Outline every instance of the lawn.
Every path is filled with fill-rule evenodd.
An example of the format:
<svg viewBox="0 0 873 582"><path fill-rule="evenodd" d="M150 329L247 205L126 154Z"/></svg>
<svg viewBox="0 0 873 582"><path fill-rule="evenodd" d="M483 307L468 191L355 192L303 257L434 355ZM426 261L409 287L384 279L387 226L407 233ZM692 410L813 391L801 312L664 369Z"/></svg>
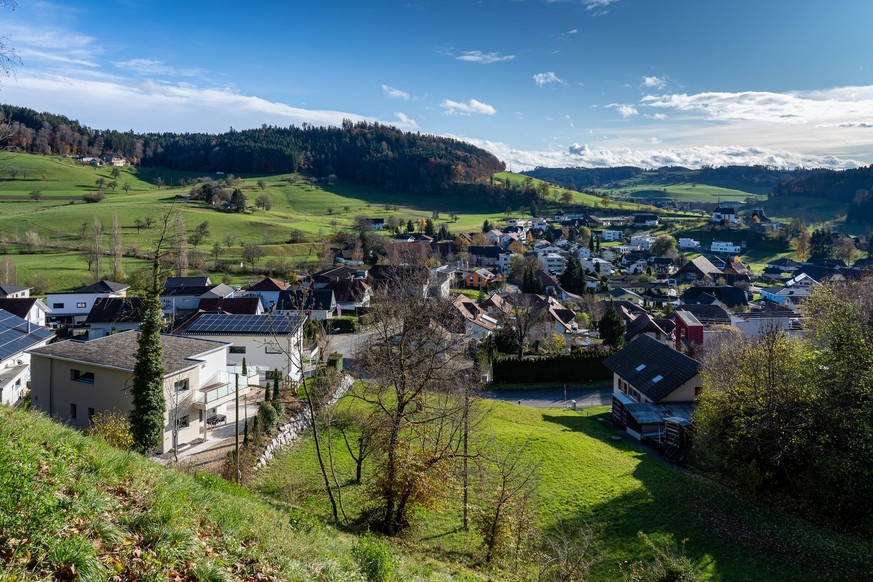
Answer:
<svg viewBox="0 0 873 582"><path fill-rule="evenodd" d="M574 412L568 410L527 408L505 403L490 403L491 411L481 438L492 438L502 445L526 443L528 460L538 465L537 526L547 531L561 524L595 531L592 578L596 580L614 580L622 577L622 565L648 555L648 550L636 534L641 530L657 541L685 540L685 551L709 580L811 580L839 570L845 576L868 574L873 554L869 541L837 534L741 498L714 482L664 463L627 440L614 441L605 408ZM321 492L312 439L306 439L281 454L259 477L259 490L280 500L296 502L326 517L328 506ZM442 556L474 565L481 560L476 534L459 530L458 490L443 500L441 511L420 511L413 528L399 542L436 557ZM346 481L352 474L352 463L337 440L335 450L346 510L354 517L368 498L366 489Z"/></svg>

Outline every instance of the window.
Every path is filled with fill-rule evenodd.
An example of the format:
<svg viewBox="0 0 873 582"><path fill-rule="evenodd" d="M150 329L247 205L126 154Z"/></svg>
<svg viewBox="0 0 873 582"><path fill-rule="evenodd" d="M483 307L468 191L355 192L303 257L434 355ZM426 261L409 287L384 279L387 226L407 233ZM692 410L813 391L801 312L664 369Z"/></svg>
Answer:
<svg viewBox="0 0 873 582"><path fill-rule="evenodd" d="M174 390L177 392L187 391L189 388L189 379L185 378L174 383Z"/></svg>
<svg viewBox="0 0 873 582"><path fill-rule="evenodd" d="M279 345L274 343L267 343L265 346L265 354L281 354L283 353Z"/></svg>
<svg viewBox="0 0 873 582"><path fill-rule="evenodd" d="M236 354L245 354L246 352L246 347L244 346L237 346L231 345L229 348L229 353Z"/></svg>
<svg viewBox="0 0 873 582"><path fill-rule="evenodd" d="M663 377L663 376L659 374L652 379L652 383L657 383L664 378Z"/></svg>
<svg viewBox="0 0 873 582"><path fill-rule="evenodd" d="M89 407L88 410L88 420L90 424L95 414L95 409Z"/></svg>
<svg viewBox="0 0 873 582"><path fill-rule="evenodd" d="M76 308L79 309L83 309L87 307L87 306L86 302L77 302L76 304Z"/></svg>
<svg viewBox="0 0 873 582"><path fill-rule="evenodd" d="M640 364L634 369L638 372L646 368L646 364Z"/></svg>
<svg viewBox="0 0 873 582"><path fill-rule="evenodd" d="M95 377L93 372L86 372L74 369L71 369L71 379L74 381L83 383L94 384Z"/></svg>
<svg viewBox="0 0 873 582"><path fill-rule="evenodd" d="M189 425L189 415L185 415L176 419L176 428L187 428Z"/></svg>
<svg viewBox="0 0 873 582"><path fill-rule="evenodd" d="M64 303L53 303L52 306L53 309L63 309L64 307Z"/></svg>
<svg viewBox="0 0 873 582"><path fill-rule="evenodd" d="M70 406L70 418L72 419L76 419L77 417L77 406L75 403L71 403Z"/></svg>

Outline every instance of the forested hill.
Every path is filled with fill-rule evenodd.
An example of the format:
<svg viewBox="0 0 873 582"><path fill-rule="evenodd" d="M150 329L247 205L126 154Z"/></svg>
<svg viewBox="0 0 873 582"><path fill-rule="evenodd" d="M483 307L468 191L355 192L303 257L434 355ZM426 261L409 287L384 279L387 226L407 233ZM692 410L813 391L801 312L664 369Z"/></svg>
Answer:
<svg viewBox="0 0 873 582"><path fill-rule="evenodd" d="M721 185L728 184L738 187L744 186L755 189L770 188L778 184L810 174L811 170L799 169L789 170L763 166L728 166L716 167L706 166L698 169L691 169L683 167L666 167L650 170L634 167L582 168L538 168L523 173L529 176L581 190L593 188L603 188L612 186L629 187L632 183L662 185L678 182L693 182L703 184Z"/></svg>
<svg viewBox="0 0 873 582"><path fill-rule="evenodd" d="M865 224L873 224L873 164L871 166L842 171L820 170L805 176L778 185L771 190L770 197L791 196L813 196L848 204L847 221Z"/></svg>
<svg viewBox="0 0 873 582"><path fill-rule="evenodd" d="M239 174L280 173L303 171L326 177L330 175L390 191L454 193L455 185L480 181L503 169L503 164L493 155L468 143L443 137L405 132L383 124L345 121L341 127L278 127L265 125L260 128L215 134L195 133L139 133L92 129L66 117L14 106L0 105L0 119L6 118L12 131L10 141L15 150L38 154L83 156L107 153L119 154L142 166L157 166L204 173L222 172Z"/></svg>

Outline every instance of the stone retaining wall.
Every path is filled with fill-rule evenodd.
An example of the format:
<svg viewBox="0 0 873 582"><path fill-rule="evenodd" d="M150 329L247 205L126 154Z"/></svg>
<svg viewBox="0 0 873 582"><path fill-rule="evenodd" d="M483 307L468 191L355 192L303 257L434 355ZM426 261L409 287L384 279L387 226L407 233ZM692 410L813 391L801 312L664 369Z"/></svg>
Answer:
<svg viewBox="0 0 873 582"><path fill-rule="evenodd" d="M264 449L255 465L255 470L265 466L281 448L292 443L309 428L309 409L308 404L287 422L279 426L277 434ZM340 383L327 405L333 405L345 394L355 381L350 375L344 375Z"/></svg>

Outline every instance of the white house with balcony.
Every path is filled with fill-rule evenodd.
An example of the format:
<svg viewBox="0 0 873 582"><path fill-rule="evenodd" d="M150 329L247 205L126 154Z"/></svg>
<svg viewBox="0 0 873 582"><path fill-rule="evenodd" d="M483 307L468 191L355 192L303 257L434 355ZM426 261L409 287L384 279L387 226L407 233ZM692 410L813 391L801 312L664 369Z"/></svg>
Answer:
<svg viewBox="0 0 873 582"><path fill-rule="evenodd" d="M101 298L111 297L118 298L127 296L128 285L105 280L101 280L96 283L81 288L73 292L57 292L47 293L45 302L50 311L48 317L49 322L64 324L74 324L84 322L96 301Z"/></svg>
<svg viewBox="0 0 873 582"><path fill-rule="evenodd" d="M700 248L700 242L696 240L691 238L684 237L677 240L677 247L679 250L692 251L696 250Z"/></svg>
<svg viewBox="0 0 873 582"><path fill-rule="evenodd" d="M553 252L537 252L537 258L539 262L547 272L557 274L562 274L565 268L566 260L563 255Z"/></svg>
<svg viewBox="0 0 873 582"><path fill-rule="evenodd" d="M603 259L596 257L582 260L580 262L583 269L588 272L594 272L608 276L612 274L615 269L612 263Z"/></svg>
<svg viewBox="0 0 873 582"><path fill-rule="evenodd" d="M713 241L710 248L710 252L714 253L735 254L740 254L742 251L742 247L738 244L726 241Z"/></svg>
<svg viewBox="0 0 873 582"><path fill-rule="evenodd" d="M649 251L655 239L649 232L642 232L632 236L630 240L630 246L636 249Z"/></svg>
<svg viewBox="0 0 873 582"><path fill-rule="evenodd" d="M88 341L69 340L30 350L32 383L31 402L34 408L80 429L87 429L94 414L112 410L127 416L132 408L133 373L140 331L128 331ZM210 419L220 416L234 400L236 394L235 375L228 368L227 356L228 344L224 342L162 335L164 375L163 381L167 410L164 416L163 437L156 452L163 453L205 440ZM241 378L239 384L240 395L245 395L251 378Z"/></svg>
<svg viewBox="0 0 873 582"><path fill-rule="evenodd" d="M617 242L623 240L623 235L622 231L614 230L603 230L601 233L601 240L604 242Z"/></svg>

